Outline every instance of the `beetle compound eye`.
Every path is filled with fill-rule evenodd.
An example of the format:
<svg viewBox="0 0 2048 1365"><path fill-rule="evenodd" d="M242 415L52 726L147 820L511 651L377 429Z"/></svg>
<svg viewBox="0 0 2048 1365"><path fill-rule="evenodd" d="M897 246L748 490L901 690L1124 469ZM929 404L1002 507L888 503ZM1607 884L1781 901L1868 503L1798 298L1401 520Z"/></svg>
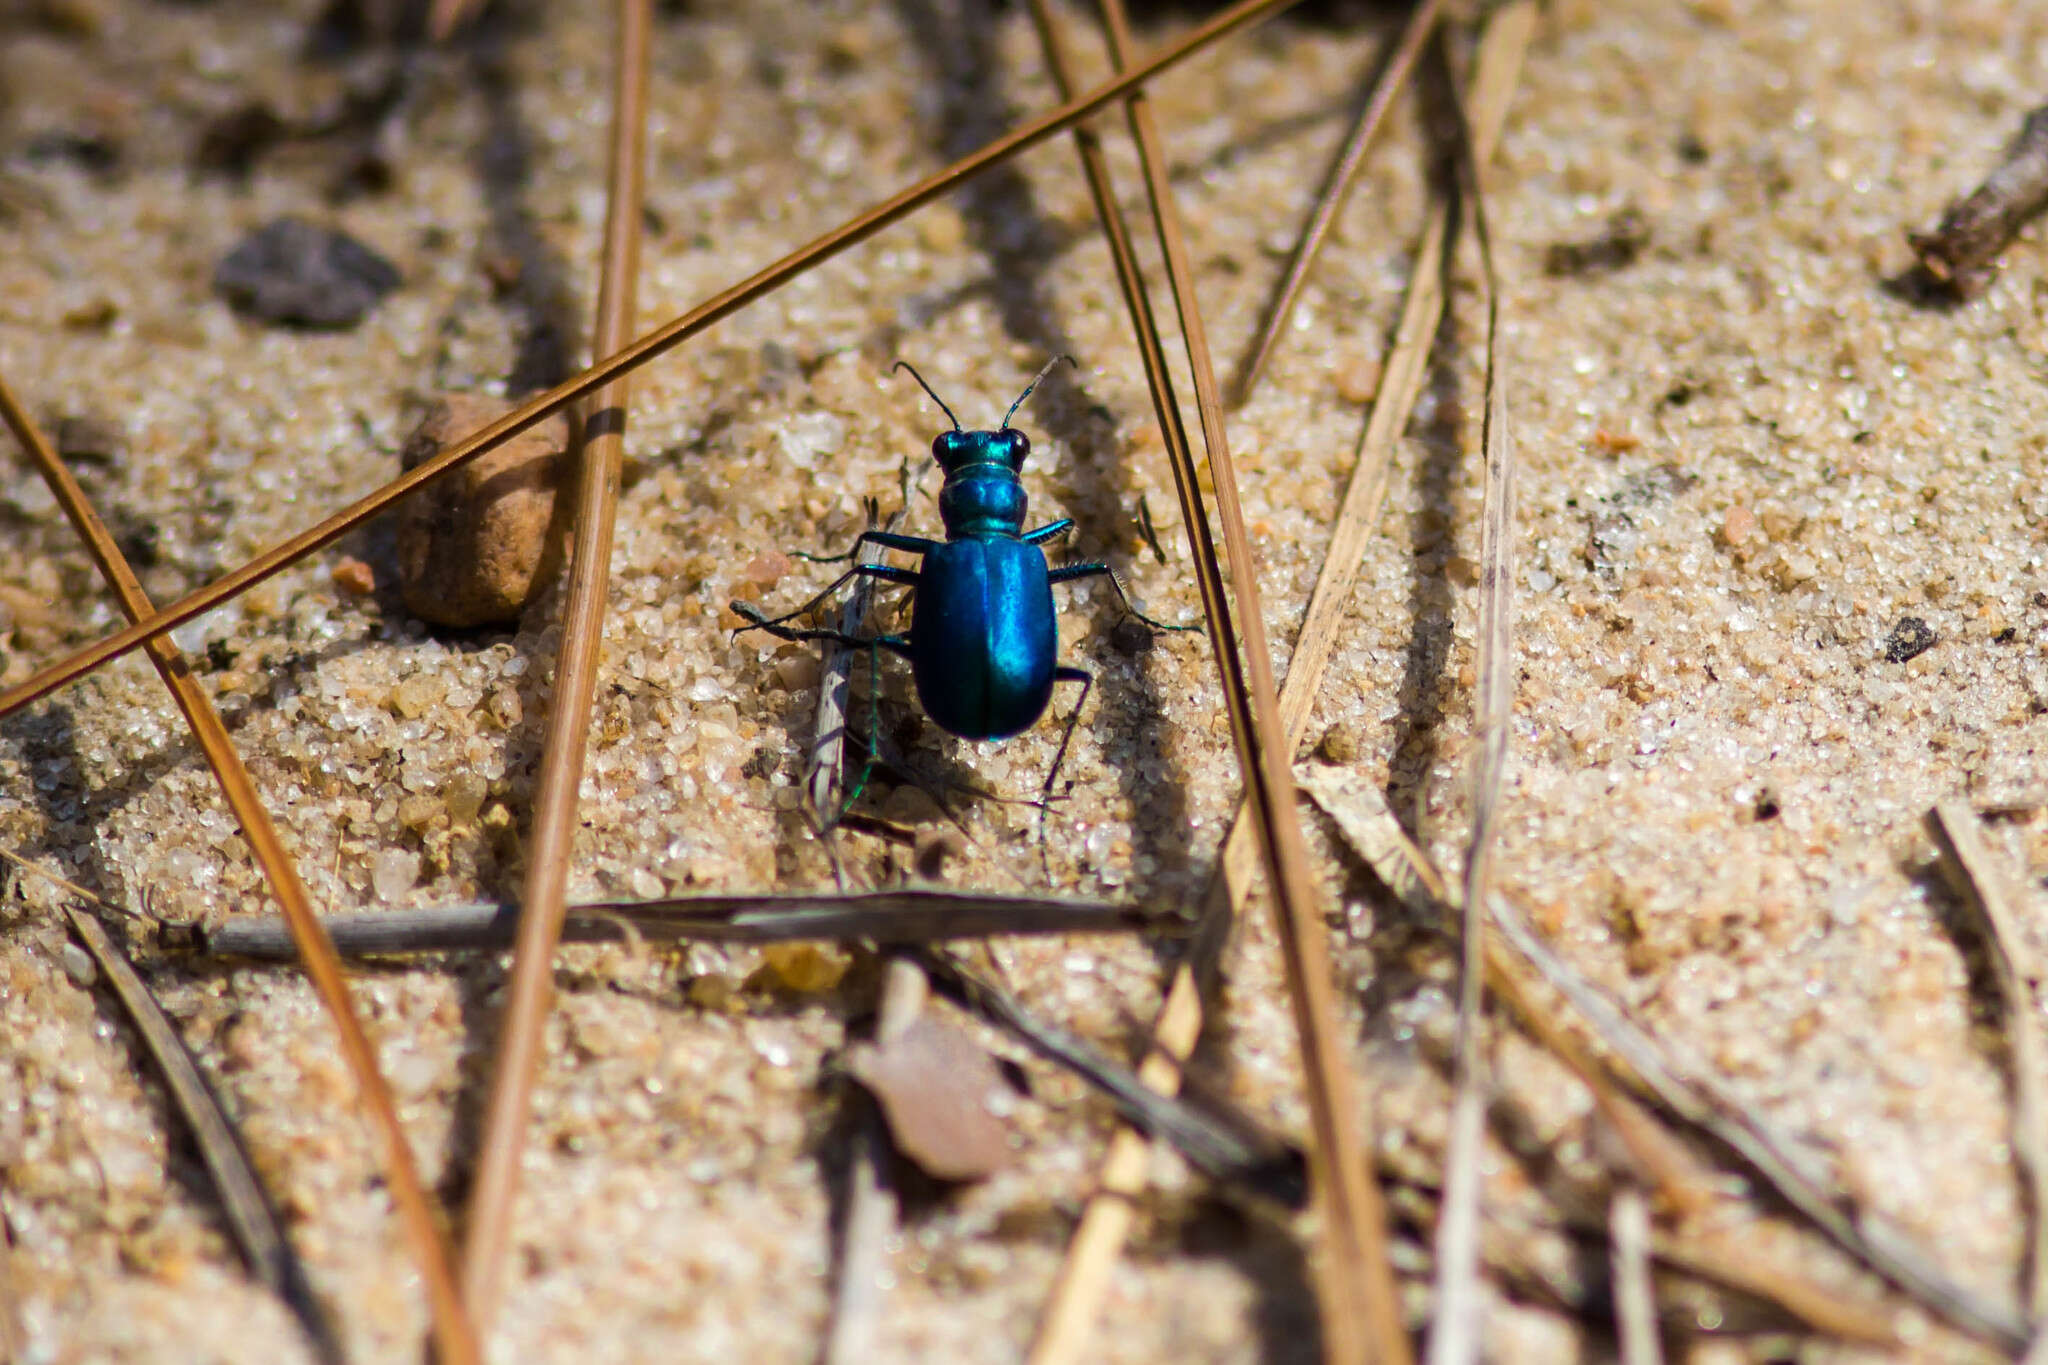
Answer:
<svg viewBox="0 0 2048 1365"><path fill-rule="evenodd" d="M1028 438L1020 430L1008 429L1001 433L1004 442L1003 459L1013 469L1020 469L1029 453L1030 445Z"/></svg>
<svg viewBox="0 0 2048 1365"><path fill-rule="evenodd" d="M935 460L944 468L949 468L960 459L962 443L959 431L940 432L934 439L932 445L932 453Z"/></svg>

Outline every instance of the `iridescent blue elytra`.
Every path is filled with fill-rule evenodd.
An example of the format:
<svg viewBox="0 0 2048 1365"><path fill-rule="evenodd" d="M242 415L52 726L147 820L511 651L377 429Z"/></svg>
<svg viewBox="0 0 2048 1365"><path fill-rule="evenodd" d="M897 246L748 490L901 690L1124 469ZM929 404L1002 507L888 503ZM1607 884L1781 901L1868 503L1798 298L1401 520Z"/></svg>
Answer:
<svg viewBox="0 0 2048 1365"><path fill-rule="evenodd" d="M966 430L912 367L900 362L955 424L935 439L931 450L945 477L938 504L947 535L944 542L878 530L864 531L845 559L871 544L920 556L918 570L861 562L801 609L771 620L747 602L731 605L755 627L789 640L829 640L888 649L910 659L920 702L934 722L957 737L978 740L1010 737L1029 728L1045 713L1055 681L1091 681L1084 669L1060 666L1052 585L1093 576L1114 576L1106 563L1092 562L1050 567L1040 546L1073 528L1069 518L1024 532L1027 498L1020 477L1030 441L1008 422L1043 377L1063 356L1050 363L1015 402L997 430ZM810 611L855 575L914 586L915 596L909 634L859 638L831 630L795 628L783 624Z"/></svg>

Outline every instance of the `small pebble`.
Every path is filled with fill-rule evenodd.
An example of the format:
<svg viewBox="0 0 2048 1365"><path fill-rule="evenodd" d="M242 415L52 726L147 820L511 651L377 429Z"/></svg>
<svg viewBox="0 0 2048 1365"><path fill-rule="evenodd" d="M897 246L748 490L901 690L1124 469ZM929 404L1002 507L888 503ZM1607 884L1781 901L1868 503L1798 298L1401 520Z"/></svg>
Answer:
<svg viewBox="0 0 2048 1365"><path fill-rule="evenodd" d="M1735 505L1726 513L1721 532L1722 540L1731 547L1740 547L1745 544L1756 529L1756 517L1750 509L1742 505Z"/></svg>
<svg viewBox="0 0 2048 1365"><path fill-rule="evenodd" d="M835 989L851 967L851 958L837 946L806 942L768 944L762 949L763 969L769 983L795 994L805 995L820 994Z"/></svg>
<svg viewBox="0 0 2048 1365"><path fill-rule="evenodd" d="M418 854L400 850L385 850L375 855L371 862L371 875L372 889L378 899L388 904L400 902L417 884L420 868L420 860Z"/></svg>
<svg viewBox="0 0 2048 1365"><path fill-rule="evenodd" d="M560 568L566 550L566 516L558 519L556 494L571 436L566 418L547 421L437 480L401 503L396 541L401 591L409 611L429 623L460 628L515 623L524 607ZM476 395L450 394L436 403L409 438L402 453L403 468L410 470L511 410L504 402Z"/></svg>
<svg viewBox="0 0 2048 1365"><path fill-rule="evenodd" d="M1361 404L1371 401L1377 394L1382 376L1382 365L1378 356L1354 349L1340 358L1333 377L1338 395L1347 403Z"/></svg>
<svg viewBox="0 0 2048 1365"><path fill-rule="evenodd" d="M1317 746L1316 756L1323 761L1332 764L1348 764L1356 761L1359 755L1360 748L1356 731L1350 726L1341 723L1332 726L1324 732Z"/></svg>
<svg viewBox="0 0 2048 1365"><path fill-rule="evenodd" d="M68 416L58 422L54 431L56 451L65 461L108 467L118 464L126 448L125 438L120 428L111 422L91 416Z"/></svg>
<svg viewBox="0 0 2048 1365"><path fill-rule="evenodd" d="M267 323L313 329L344 329L352 327L402 282L398 271L388 260L348 235L301 219L279 218L244 237L218 264L212 284L237 312Z"/></svg>
<svg viewBox="0 0 2048 1365"><path fill-rule="evenodd" d="M365 597L374 592L376 585L374 569L367 562L345 555L334 566L331 572L331 579L336 588L350 596Z"/></svg>
<svg viewBox="0 0 2048 1365"><path fill-rule="evenodd" d="M1884 658L1891 663L1905 663L1928 651L1938 642L1939 636L1926 621L1917 617L1908 616L1900 618L1885 641Z"/></svg>
<svg viewBox="0 0 2048 1365"><path fill-rule="evenodd" d="M64 944L61 953L62 964L65 974L72 984L82 990L90 990L97 980L97 967L89 953L79 944L67 940Z"/></svg>

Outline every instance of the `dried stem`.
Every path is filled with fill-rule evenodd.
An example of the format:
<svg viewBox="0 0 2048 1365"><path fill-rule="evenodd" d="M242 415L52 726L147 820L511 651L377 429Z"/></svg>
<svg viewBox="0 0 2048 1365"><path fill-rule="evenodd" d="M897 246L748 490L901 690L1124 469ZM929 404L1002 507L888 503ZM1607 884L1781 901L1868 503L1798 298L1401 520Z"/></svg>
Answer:
<svg viewBox="0 0 2048 1365"><path fill-rule="evenodd" d="M1625 1182L1612 1196L1609 1220L1610 1254L1622 1365L1663 1365L1651 1269L1651 1242L1648 1200L1640 1189Z"/></svg>
<svg viewBox="0 0 2048 1365"><path fill-rule="evenodd" d="M1184 516L1195 551L1215 653L1223 672L1225 701L1267 869L1306 1079L1314 1138L1312 1159L1323 1246L1318 1265L1325 1359L1336 1361L1375 1360L1397 1365L1412 1358L1386 1244L1384 1208L1363 1143L1345 1029L1339 1024L1324 925L1295 805L1288 747L1279 715L1271 651L1265 632L1257 574L1244 521L1205 329L1165 155L1148 102L1140 91L1125 101L1190 363L1243 647L1239 656L1190 451L1171 448ZM1101 8L1114 66L1122 70L1132 58L1128 25L1120 0L1104 0Z"/></svg>
<svg viewBox="0 0 2048 1365"><path fill-rule="evenodd" d="M875 206L518 407L325 520L142 621L79 650L0 694L0 717L9 714L155 637L203 614L345 534L438 477L500 445L747 306L992 167L1070 127L1169 68L1231 34L1271 17L1300 0L1241 0L1148 60L1016 129Z"/></svg>
<svg viewBox="0 0 2048 1365"><path fill-rule="evenodd" d="M478 1359L475 1339L458 1291L439 1207L420 1179L391 1094L378 1067L376 1053L354 1009L338 956L315 912L308 893L218 715L172 642L150 637L147 651L209 764L282 910L305 970L337 1030L343 1056L382 1151L382 1161L405 1232L424 1278L440 1357L453 1365ZM131 621L149 619L151 602L82 488L4 382L0 379L0 415L38 469Z"/></svg>
<svg viewBox="0 0 2048 1365"><path fill-rule="evenodd" d="M1513 566L1514 451L1507 414L1506 379L1499 357L1501 290L1488 229L1479 159L1462 107L1453 100L1459 176L1467 196L1487 291L1485 408L1482 438L1484 481L1479 584L1478 681L1473 714L1479 742L1474 774L1473 814L1464 867L1461 982L1455 1094L1453 1098L1444 1200L1436 1239L1435 1302L1429 1352L1429 1365L1470 1365L1480 1353L1479 1229L1483 1189L1480 1157L1484 1136L1487 1065L1483 1044L1487 901L1501 792L1505 778L1515 670L1511 633ZM1436 61L1449 66L1441 38L1433 46Z"/></svg>
<svg viewBox="0 0 2048 1365"><path fill-rule="evenodd" d="M470 1198L463 1266L465 1303L486 1331L500 1297L531 1097L552 997L554 953L561 935L591 710L600 659L622 460L629 383L622 377L593 393L579 427L583 435L577 477L574 541L557 667L546 724L517 943L484 1120L482 1150ZM593 349L602 354L622 349L633 335L643 204L648 75L652 0L619 0L607 213Z"/></svg>
<svg viewBox="0 0 2048 1365"><path fill-rule="evenodd" d="M896 944L1014 935L1170 933L1182 927L1175 919L1112 903L907 888L839 896L760 894L689 896L652 901L587 902L567 907L562 934L563 941L614 942L627 940L762 943L796 940L860 940ZM330 916L322 920L338 951L349 957L501 948L514 943L522 914L516 904L471 904ZM216 927L198 927L191 935L200 952L272 961L291 957L293 944L281 920L238 916Z"/></svg>
<svg viewBox="0 0 2048 1365"><path fill-rule="evenodd" d="M1241 406L1250 397L1274 350L1331 229L1342 210L1392 101L1406 83L1427 39L1441 20L1442 0L1424 0L1411 13L1393 49L1375 73L1372 86L1352 130L1329 173L1295 247L1256 340L1233 386L1232 406Z"/></svg>
<svg viewBox="0 0 2048 1365"><path fill-rule="evenodd" d="M863 1096L861 1119L853 1155L831 1321L824 1354L825 1365L860 1365L875 1358L875 1340L888 1281L886 1270L887 1238L897 1218L897 1199L885 1176L890 1148L885 1122L876 1106ZM923 967L913 959L899 955L887 959L874 1038L882 1048L900 1040L921 1013L930 986Z"/></svg>
<svg viewBox="0 0 2048 1365"><path fill-rule="evenodd" d="M2030 112L1998 167L1970 194L1950 205L1934 232L1907 234L1927 276L1959 298L1968 299L1988 287L1996 272L1996 258L2026 222L2048 208L2048 105Z"/></svg>
<svg viewBox="0 0 2048 1365"><path fill-rule="evenodd" d="M132 1022L183 1120L221 1199L225 1220L252 1273L285 1303L304 1329L317 1357L327 1365L337 1365L346 1359L333 1323L311 1286L304 1266L290 1245L270 1195L263 1185L241 1137L183 1041L124 952L88 910L66 906L74 934L90 954Z"/></svg>

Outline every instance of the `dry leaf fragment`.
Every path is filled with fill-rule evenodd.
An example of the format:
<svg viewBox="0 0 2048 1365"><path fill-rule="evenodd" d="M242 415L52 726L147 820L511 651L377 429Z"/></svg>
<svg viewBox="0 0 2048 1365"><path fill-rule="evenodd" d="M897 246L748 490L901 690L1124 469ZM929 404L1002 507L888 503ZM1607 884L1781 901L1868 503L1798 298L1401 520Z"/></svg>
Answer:
<svg viewBox="0 0 2048 1365"><path fill-rule="evenodd" d="M1007 1125L1002 1115L1009 1089L992 1059L961 1030L926 1015L917 1018L899 1038L887 1044L859 1043L848 1049L845 1068L878 1102L897 1150L934 1179L962 1182L984 1179L1002 1168L1009 1160Z"/></svg>

